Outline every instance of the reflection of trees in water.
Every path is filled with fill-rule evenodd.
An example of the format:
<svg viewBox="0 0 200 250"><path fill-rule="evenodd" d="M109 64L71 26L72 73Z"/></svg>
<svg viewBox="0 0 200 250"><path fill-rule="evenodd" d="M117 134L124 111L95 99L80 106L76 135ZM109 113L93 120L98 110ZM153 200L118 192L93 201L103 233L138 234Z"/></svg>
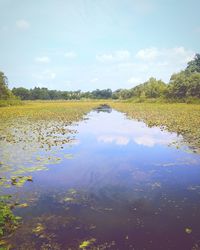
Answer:
<svg viewBox="0 0 200 250"><path fill-rule="evenodd" d="M112 112L112 108L108 105L106 104L102 104L100 105L96 108L94 109L97 113L102 112L111 113Z"/></svg>

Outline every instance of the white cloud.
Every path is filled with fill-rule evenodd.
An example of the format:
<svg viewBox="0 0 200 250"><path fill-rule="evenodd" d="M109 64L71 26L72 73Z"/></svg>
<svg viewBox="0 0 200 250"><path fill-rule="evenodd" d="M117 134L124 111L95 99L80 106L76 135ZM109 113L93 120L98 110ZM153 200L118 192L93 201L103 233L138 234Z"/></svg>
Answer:
<svg viewBox="0 0 200 250"><path fill-rule="evenodd" d="M142 49L137 52L136 57L138 59L145 60L143 61L147 61L151 60L149 61L156 59L159 55L160 53L158 49L156 48L145 48L147 49Z"/></svg>
<svg viewBox="0 0 200 250"><path fill-rule="evenodd" d="M146 146L148 147L152 147L156 145L166 145L170 143L171 139L172 138L168 139L170 138L164 138L163 134L165 133L160 133L160 137L156 137L156 135L152 134L153 135L148 134L150 135L144 135L137 137L136 137L133 139L135 143L138 143L136 144Z"/></svg>
<svg viewBox="0 0 200 250"><path fill-rule="evenodd" d="M193 57L194 53L193 51L184 47L180 46L170 48L160 48L154 46L155 51L157 51L158 55L154 60L142 60L135 57L137 50L128 60L122 61L114 61L115 56L118 55L118 58L122 58L121 53L112 52L110 57L112 58L110 62L105 63L95 62L84 64L74 63L62 66L58 63L54 64L53 58L49 55L53 55L55 60L61 56L64 61L64 54L61 50L58 55L51 54L51 50L46 52L47 53L35 55L41 57L49 56L52 62L48 63L35 63L34 67L31 72L40 72L45 69L49 69L56 73L56 82L61 82L63 86L65 86L66 80L70 80L74 83L67 89L79 89L82 85L82 90L86 91L98 88L101 89L109 87L114 90L121 88L131 88L146 81L152 76L162 80L168 82L172 74L178 72L186 67L186 63ZM54 88L64 88L59 85ZM73 60L65 59L71 62ZM60 85L61 83L55 83ZM140 48L145 49L149 48ZM46 68L42 67L46 66Z"/></svg>
<svg viewBox="0 0 200 250"><path fill-rule="evenodd" d="M49 63L50 62L50 58L47 56L41 56L43 57L39 57L35 58L35 61L41 63Z"/></svg>
<svg viewBox="0 0 200 250"><path fill-rule="evenodd" d="M159 63L159 64L164 62L164 65L167 65L169 61L171 62L175 61L173 62L185 63L192 59L194 55L194 52L185 48L182 46L178 47L176 47L167 49L163 48L160 49L155 47L142 49L137 52L135 57L140 60L148 62L155 62Z"/></svg>
<svg viewBox="0 0 200 250"><path fill-rule="evenodd" d="M102 135L104 136L100 136L97 138L98 142L109 143L115 143L117 145L127 145L129 143L130 139L128 137L119 135Z"/></svg>
<svg viewBox="0 0 200 250"><path fill-rule="evenodd" d="M143 82L142 81L140 78L134 77L130 77L132 78L128 79L128 83L134 84L138 84Z"/></svg>
<svg viewBox="0 0 200 250"><path fill-rule="evenodd" d="M100 54L96 56L96 59L101 62L109 62L113 61L114 58L112 54Z"/></svg>
<svg viewBox="0 0 200 250"><path fill-rule="evenodd" d="M74 59L78 56L77 55L74 51L70 51L66 53L65 52L64 56L69 59Z"/></svg>
<svg viewBox="0 0 200 250"><path fill-rule="evenodd" d="M93 83L94 83L98 81L100 79L96 78L94 78L89 81Z"/></svg>
<svg viewBox="0 0 200 250"><path fill-rule="evenodd" d="M45 73L45 74L48 78L53 79L55 79L56 75L56 73L48 71L46 72Z"/></svg>
<svg viewBox="0 0 200 250"><path fill-rule="evenodd" d="M70 80L66 80L68 81L65 81L65 87L70 88L71 88L72 84L71 86L72 82Z"/></svg>
<svg viewBox="0 0 200 250"><path fill-rule="evenodd" d="M115 140L117 145L127 145L129 143L130 139L126 137L122 136L118 136Z"/></svg>
<svg viewBox="0 0 200 250"><path fill-rule="evenodd" d="M173 60L173 58L177 60L178 60L183 63L187 63L189 61L193 59L195 53L193 51L185 49L184 47L175 47L177 48L173 48L170 52L170 50L166 50L166 54L168 51L169 55L169 58L170 56Z"/></svg>
<svg viewBox="0 0 200 250"><path fill-rule="evenodd" d="M55 79L56 75L56 73L50 70L45 70L40 73L37 73L33 75L35 79L36 78L38 80L51 80Z"/></svg>
<svg viewBox="0 0 200 250"><path fill-rule="evenodd" d="M28 30L30 28L30 24L27 20L21 19L19 20L17 20L16 23L16 27L21 30Z"/></svg>
<svg viewBox="0 0 200 250"><path fill-rule="evenodd" d="M128 60L122 60L122 56L115 52L107 54L102 54L97 56L97 60L103 63L94 66L93 72L97 75L101 75L101 80L95 85L99 88L102 86L99 84L109 85L113 90L119 88L131 88L135 86L148 80L152 76L158 79L162 79L163 81L168 82L172 74L184 69L189 61L193 58L195 53L190 49L188 49L182 46L176 46L178 47L166 48L151 47L149 48L143 48L137 52L132 56L134 57L129 57L130 53L127 53L127 57L123 57Z"/></svg>
<svg viewBox="0 0 200 250"><path fill-rule="evenodd" d="M120 50L116 51L112 53L100 54L96 56L97 61L105 63L103 62L115 62L126 61L130 59L130 55L131 56L129 51L127 50Z"/></svg>
<svg viewBox="0 0 200 250"><path fill-rule="evenodd" d="M156 144L160 144L159 143L157 143L161 141L156 141L155 138L154 138L150 136L140 136L142 137L138 137L134 138L134 140L138 145L149 146L147 147L152 147Z"/></svg>
<svg viewBox="0 0 200 250"><path fill-rule="evenodd" d="M120 51L116 51L114 54L114 58L115 57L117 61L123 61L131 59L130 58L130 52L127 50L118 50Z"/></svg>

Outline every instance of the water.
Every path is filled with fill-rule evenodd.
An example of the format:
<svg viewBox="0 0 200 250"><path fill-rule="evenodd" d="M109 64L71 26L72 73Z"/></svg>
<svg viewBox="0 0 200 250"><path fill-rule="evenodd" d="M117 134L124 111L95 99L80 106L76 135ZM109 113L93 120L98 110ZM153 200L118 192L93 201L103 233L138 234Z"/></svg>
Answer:
<svg viewBox="0 0 200 250"><path fill-rule="evenodd" d="M19 202L27 202L30 207L14 209L15 214L23 217L23 222L20 228L10 237L9 241L14 249L76 249L85 248L81 244L86 240L88 245L87 249L168 249L199 249L200 243L200 155L187 152L187 147L176 148L182 138L174 133L163 131L156 127L148 128L144 123L127 119L124 114L107 108L107 109L93 111L82 121L70 128L77 131L72 142L58 149L54 147L54 156L59 160L48 166L48 170L38 171L31 173L34 182L27 182L23 188L12 187L9 191L17 197ZM44 157L47 153L41 150L40 156Z"/></svg>

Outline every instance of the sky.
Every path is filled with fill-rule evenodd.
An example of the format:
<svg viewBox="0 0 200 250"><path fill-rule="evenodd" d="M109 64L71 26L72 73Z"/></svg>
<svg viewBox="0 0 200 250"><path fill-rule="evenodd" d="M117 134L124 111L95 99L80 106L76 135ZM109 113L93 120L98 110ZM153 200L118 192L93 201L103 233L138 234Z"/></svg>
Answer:
<svg viewBox="0 0 200 250"><path fill-rule="evenodd" d="M90 91L98 88L103 89L110 88L114 90L121 88L131 88L153 76L168 83L171 75L183 69L196 53L200 53L200 20L199 16L200 0L67 0L0 0L0 69L8 78L10 88L23 86L27 88L40 87L46 87L50 89L65 90L75 90Z"/></svg>

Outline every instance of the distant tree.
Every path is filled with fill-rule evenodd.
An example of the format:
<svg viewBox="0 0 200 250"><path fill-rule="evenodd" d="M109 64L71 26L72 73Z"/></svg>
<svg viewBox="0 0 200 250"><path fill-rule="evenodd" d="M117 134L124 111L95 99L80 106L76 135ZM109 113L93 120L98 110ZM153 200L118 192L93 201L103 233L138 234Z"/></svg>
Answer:
<svg viewBox="0 0 200 250"><path fill-rule="evenodd" d="M2 72L0 72L0 99L7 99L14 98L14 95L12 93L8 88L8 80L4 73Z"/></svg>
<svg viewBox="0 0 200 250"><path fill-rule="evenodd" d="M50 91L46 88L42 88L36 87L34 89L30 89L30 99L37 100L35 99L46 100L50 99L49 92Z"/></svg>
<svg viewBox="0 0 200 250"><path fill-rule="evenodd" d="M87 99L92 98L91 92L87 91L88 92L82 92L81 94L81 98L89 98Z"/></svg>
<svg viewBox="0 0 200 250"><path fill-rule="evenodd" d="M195 72L196 72L200 73L200 54L197 53L194 58L194 59L189 62L188 63L186 69L186 71Z"/></svg>
<svg viewBox="0 0 200 250"><path fill-rule="evenodd" d="M49 96L50 99L53 100L63 99L63 95L62 97L63 92L62 91L52 90L48 90Z"/></svg>
<svg viewBox="0 0 200 250"><path fill-rule="evenodd" d="M14 88L12 89L12 93L16 96L20 97L22 100L29 100L30 98L30 90L27 89L22 87L18 87L20 88Z"/></svg>
<svg viewBox="0 0 200 250"><path fill-rule="evenodd" d="M135 87L130 90L130 95L134 97L153 98L157 98L165 95L164 94L164 93L167 87L167 85L162 81L152 77L150 79L142 84L139 85Z"/></svg>
<svg viewBox="0 0 200 250"><path fill-rule="evenodd" d="M133 88L132 89L132 93L133 97L141 97L141 96L145 97L144 84L140 84L138 85Z"/></svg>
<svg viewBox="0 0 200 250"><path fill-rule="evenodd" d="M79 90L71 92L71 99L78 100L81 98L81 92L82 91Z"/></svg>
<svg viewBox="0 0 200 250"><path fill-rule="evenodd" d="M200 98L200 73L194 73L189 76L189 80L188 80L189 82L186 95L189 97L192 96L190 97L195 97Z"/></svg>
<svg viewBox="0 0 200 250"><path fill-rule="evenodd" d="M145 83L144 84L144 88L145 96L148 98L157 98L162 96L166 88L166 84L163 81L159 80L155 80L157 79L152 77Z"/></svg>
<svg viewBox="0 0 200 250"><path fill-rule="evenodd" d="M122 89L119 89L115 90L112 94L112 99L119 99L120 97L120 93Z"/></svg>
<svg viewBox="0 0 200 250"><path fill-rule="evenodd" d="M182 72L174 74L171 76L169 85L168 86L168 90L166 94L167 97L170 98L185 98L186 96L187 91L189 82L188 83L188 78L183 70Z"/></svg>
<svg viewBox="0 0 200 250"><path fill-rule="evenodd" d="M70 93L67 91L63 91L62 94L62 98L66 100L69 100L70 98Z"/></svg>
<svg viewBox="0 0 200 250"><path fill-rule="evenodd" d="M97 89L91 92L91 98L96 99L107 99L112 97L112 91L111 89L107 89L101 90Z"/></svg>
<svg viewBox="0 0 200 250"><path fill-rule="evenodd" d="M101 90L101 95L103 99L106 98L104 99L108 99L112 97L112 90L110 89L103 89L105 90Z"/></svg>
<svg viewBox="0 0 200 250"><path fill-rule="evenodd" d="M126 89L122 89L119 93L119 98L122 99L127 99L132 97L132 92L131 91Z"/></svg>
<svg viewBox="0 0 200 250"><path fill-rule="evenodd" d="M180 73L174 74L171 77L166 94L166 97L171 98L176 98L195 97L200 97L200 73L195 72L181 71Z"/></svg>

